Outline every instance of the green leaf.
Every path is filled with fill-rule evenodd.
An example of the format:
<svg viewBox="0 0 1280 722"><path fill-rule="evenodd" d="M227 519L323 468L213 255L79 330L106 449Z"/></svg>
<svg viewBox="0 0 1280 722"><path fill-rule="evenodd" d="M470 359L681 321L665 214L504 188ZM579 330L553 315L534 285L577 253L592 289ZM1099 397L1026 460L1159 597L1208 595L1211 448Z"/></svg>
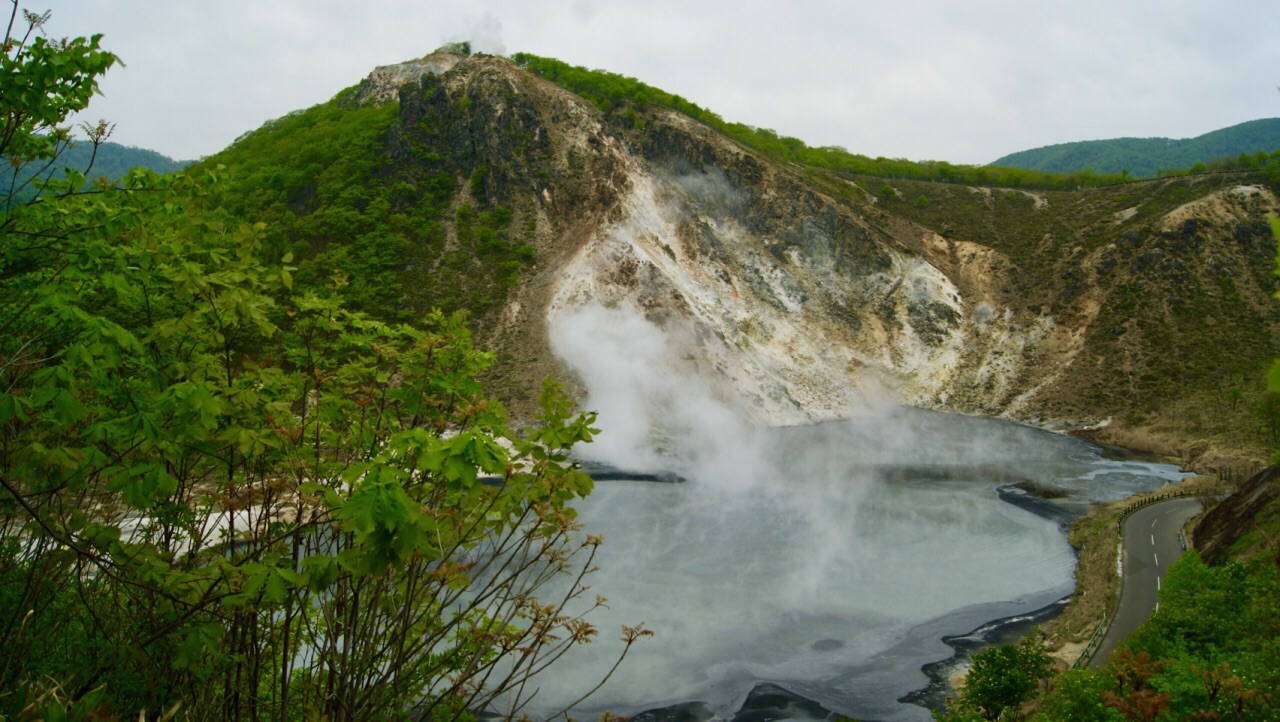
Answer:
<svg viewBox="0 0 1280 722"><path fill-rule="evenodd" d="M26 411L29 407L29 402L25 398L6 392L0 393L0 424L6 423L15 419L21 422L27 422L30 418Z"/></svg>
<svg viewBox="0 0 1280 722"><path fill-rule="evenodd" d="M205 654L218 649L223 635L223 626L215 621L190 627L178 646L178 652L174 660L174 665L179 668L188 668L197 665Z"/></svg>
<svg viewBox="0 0 1280 722"><path fill-rule="evenodd" d="M57 700L52 700L45 708L43 718L45 722L65 722L69 719L65 709L61 702Z"/></svg>
<svg viewBox="0 0 1280 722"><path fill-rule="evenodd" d="M330 587L337 579L340 569L338 561L334 556L316 555L301 559L301 566L307 576L308 585L312 591L320 592Z"/></svg>
<svg viewBox="0 0 1280 722"><path fill-rule="evenodd" d="M252 428L245 426L233 426L225 430L221 435L223 439L235 444L238 452L246 456L255 456L263 454L269 449L279 448L280 442L279 437L268 429Z"/></svg>
<svg viewBox="0 0 1280 722"><path fill-rule="evenodd" d="M63 388L53 385L46 385L38 388L30 395L31 404L33 408L42 409L50 405L56 398L60 392L64 392ZM52 378L48 380L56 384L64 379L56 378ZM52 371L56 373L57 369Z"/></svg>
<svg viewBox="0 0 1280 722"><path fill-rule="evenodd" d="M96 547L101 548L106 548L112 544L119 541L121 537L121 531L119 526L104 524L89 524L82 530L81 537Z"/></svg>
<svg viewBox="0 0 1280 722"><path fill-rule="evenodd" d="M257 597L262 590L269 576L273 570L257 562L243 565L241 569L244 575L241 590L242 594L252 599Z"/></svg>
<svg viewBox="0 0 1280 722"><path fill-rule="evenodd" d="M455 454L449 456L444 460L443 469L445 475L450 481L459 482L462 488L467 489L474 487L477 482L478 476L476 468L473 463L464 456Z"/></svg>
<svg viewBox="0 0 1280 722"><path fill-rule="evenodd" d="M158 499L172 494L178 488L178 481L160 466L143 463L130 467L128 471L112 479L107 488L120 493L125 502L137 509L143 510L150 509Z"/></svg>
<svg viewBox="0 0 1280 722"><path fill-rule="evenodd" d="M280 570L273 569L266 577L264 590L266 599L277 604L282 603L285 599L288 593L289 585L280 573Z"/></svg>
<svg viewBox="0 0 1280 722"><path fill-rule="evenodd" d="M61 424L72 424L84 420L88 414L87 409L65 389L60 389L53 401L54 418Z"/></svg>
<svg viewBox="0 0 1280 722"><path fill-rule="evenodd" d="M355 571L365 574L380 574L389 566L401 564L416 551L430 549L417 505L401 485L404 474L400 470L378 464L371 468L345 505L336 513L344 529L354 533L360 557Z"/></svg>

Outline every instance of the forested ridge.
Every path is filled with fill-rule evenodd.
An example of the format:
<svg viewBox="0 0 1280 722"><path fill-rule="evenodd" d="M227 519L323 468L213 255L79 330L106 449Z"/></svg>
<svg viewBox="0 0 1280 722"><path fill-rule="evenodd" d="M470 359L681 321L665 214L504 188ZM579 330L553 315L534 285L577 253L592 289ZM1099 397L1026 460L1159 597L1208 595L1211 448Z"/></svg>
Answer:
<svg viewBox="0 0 1280 722"><path fill-rule="evenodd" d="M486 198L487 168L454 168L429 141L431 137L406 139L400 153L393 157L388 136L400 121L399 104L354 106L351 88L329 101L275 120L197 165L197 170L216 170L225 177L220 204L235 219L265 224L264 254L275 259L291 253L297 260L297 280L307 286L330 284L349 306L388 320L409 320L433 309L479 316L499 302L534 258L527 226L514 223L512 211ZM452 202L461 189L468 199L455 206ZM430 275L432 283L416 283L412 279ZM458 179L459 172L467 177L465 190Z"/></svg>
<svg viewBox="0 0 1280 722"><path fill-rule="evenodd" d="M1280 119L1273 118L1250 121L1185 139L1157 138L1123 138L1070 142L1021 151L1004 156L992 162L993 166L1015 167L1063 173L1077 172L1089 168L1099 173L1148 178L1176 173L1181 169L1209 170L1214 169L1242 169L1264 167L1271 164L1280 144Z"/></svg>
<svg viewBox="0 0 1280 722"><path fill-rule="evenodd" d="M65 168L70 168L85 176L87 185L92 186L95 182L120 180L134 167L142 167L162 174L179 170L189 165L190 161L178 161L152 150L119 144L106 140L79 142L68 138L54 158L46 159L44 163L32 162L9 167L4 189L14 201L28 200L36 195L38 189L32 179L63 178Z"/></svg>

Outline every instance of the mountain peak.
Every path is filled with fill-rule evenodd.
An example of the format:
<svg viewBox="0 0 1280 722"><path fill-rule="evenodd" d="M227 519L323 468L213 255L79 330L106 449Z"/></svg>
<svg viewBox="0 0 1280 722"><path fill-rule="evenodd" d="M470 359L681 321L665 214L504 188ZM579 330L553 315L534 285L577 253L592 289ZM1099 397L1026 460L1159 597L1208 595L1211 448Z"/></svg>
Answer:
<svg viewBox="0 0 1280 722"><path fill-rule="evenodd" d="M446 49L440 49L420 58L390 65L378 66L359 84L356 95L357 102L362 105L382 105L396 98L399 88L406 83L417 81L424 75L440 75L450 70L468 56Z"/></svg>

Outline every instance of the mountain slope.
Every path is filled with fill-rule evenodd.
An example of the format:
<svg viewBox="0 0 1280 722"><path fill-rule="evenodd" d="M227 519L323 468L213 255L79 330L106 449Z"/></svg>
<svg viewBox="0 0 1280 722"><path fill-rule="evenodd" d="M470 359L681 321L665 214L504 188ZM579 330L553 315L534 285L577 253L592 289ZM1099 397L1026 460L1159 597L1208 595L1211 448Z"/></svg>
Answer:
<svg viewBox="0 0 1280 722"><path fill-rule="evenodd" d="M992 162L990 166L1009 167L1066 173L1090 168L1099 173L1126 173L1136 177L1155 177L1159 172L1182 169L1224 158L1235 158L1241 154L1252 156L1259 152L1270 153L1280 148L1280 117L1250 121L1187 139L1153 138L1121 138L1056 144L1009 154Z"/></svg>
<svg viewBox="0 0 1280 722"><path fill-rule="evenodd" d="M90 175L118 178L134 167L143 167L159 173L167 173L180 170L190 164L190 160L175 160L154 150L105 141L100 143L95 155L91 143L84 142L74 143L62 159L62 164L82 171L88 167L92 155L92 167Z"/></svg>
<svg viewBox="0 0 1280 722"><path fill-rule="evenodd" d="M438 55L376 70L365 82L325 104L269 125L215 158L231 168L235 212L272 223L276 251L293 250L305 259L300 273L343 277L337 291L360 298L370 309L411 320L431 305L468 310L480 341L498 353L491 381L517 414L527 413L542 377L572 375L553 348L554 329L570 327L587 309L628 310L669 335L679 350L664 357L672 374L697 374L750 415L774 424L839 418L882 390L912 405L1015 418L1048 426L1138 428L1260 377L1280 335L1280 317L1271 301L1273 248L1265 220L1280 204L1262 176L1214 174L1076 191L1035 192L870 178L777 161L665 106L591 103L499 57ZM1170 431L1176 441L1209 438L1229 422L1225 411L1209 426ZM1261 441L1203 442L1187 455L1233 452ZM1236 404L1231 412L1244 419L1254 408Z"/></svg>
<svg viewBox="0 0 1280 722"><path fill-rule="evenodd" d="M45 169L27 164L21 172L7 180L12 180L16 187L27 186L14 197L17 202L34 196L35 189L28 185L33 177L62 177L64 167L85 173L92 179L102 177L114 180L120 178L133 168L142 167L162 174L180 170L188 165L191 161L177 161L153 150L123 145L105 140L99 144L96 151L90 142L72 142L55 162Z"/></svg>

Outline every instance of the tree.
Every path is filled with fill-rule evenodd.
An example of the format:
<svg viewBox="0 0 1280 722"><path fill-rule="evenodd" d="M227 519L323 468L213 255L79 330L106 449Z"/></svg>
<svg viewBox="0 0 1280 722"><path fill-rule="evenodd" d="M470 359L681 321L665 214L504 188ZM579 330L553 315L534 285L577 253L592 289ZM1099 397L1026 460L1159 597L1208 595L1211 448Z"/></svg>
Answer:
<svg viewBox="0 0 1280 722"><path fill-rule="evenodd" d="M462 320L434 313L416 327L387 325L345 309L331 287L294 288L290 257L269 264L262 254L263 227L228 225L210 200L220 178L217 168L195 177L132 171L119 183L85 191L83 174L38 184L37 193L18 203L12 183L0 219L0 660L0 715L100 714L103 706L130 716L179 704L192 719L279 719L472 718L484 710L518 716L538 671L597 633L585 616L604 600L587 598L584 581L600 538L582 533L569 503L590 491L591 481L568 461L571 446L591 440L593 414L578 414L554 384L545 388L537 427L517 431L475 381L492 357L473 348ZM5 118L0 150L13 167L53 163L70 134L59 125L88 103L98 76L116 61L94 38L55 42L31 38L48 16L25 15L26 35L15 39L15 1L3 65ZM648 632L638 627L623 629L628 644Z"/></svg>
<svg viewBox="0 0 1280 722"><path fill-rule="evenodd" d="M1106 672L1079 668L1065 671L1054 679L1052 692L1046 696L1039 705L1034 719L1046 722L1055 722L1059 720L1070 720L1074 722L1120 722L1125 719L1119 710L1104 703L1103 694L1114 690L1114 683Z"/></svg>
<svg viewBox="0 0 1280 722"><path fill-rule="evenodd" d="M984 650L973 655L971 668L967 674L958 699L948 709L948 715L942 719L954 721L978 718L988 720L1021 719L1021 706L1032 698L1043 682L1051 678L1053 674L1052 662L1036 632L1027 637L1017 646L1006 644Z"/></svg>
<svg viewBox="0 0 1280 722"><path fill-rule="evenodd" d="M14 32L20 28L18 0L13 0L3 45L4 52L0 67L0 153L8 162L8 182L0 188L0 196L4 201L0 211L9 212L18 198L30 196L26 187L35 183L34 174L19 172L30 165L42 166L37 173L42 175L52 167L69 143L69 130L59 125L71 114L85 109L97 88L97 77L117 62L118 57L99 48L100 35L53 43L38 33L50 16L47 12L41 15L21 10L25 30L20 36ZM104 123L89 129L91 141L96 145L110 131Z"/></svg>
<svg viewBox="0 0 1280 722"><path fill-rule="evenodd" d="M1150 682L1173 662L1168 660L1154 661L1145 651L1137 653L1126 647L1117 650L1107 669L1116 676L1116 691L1106 690L1102 691L1103 702L1109 707L1119 710L1126 720L1137 722L1150 722L1169 710L1170 695L1155 688Z"/></svg>

